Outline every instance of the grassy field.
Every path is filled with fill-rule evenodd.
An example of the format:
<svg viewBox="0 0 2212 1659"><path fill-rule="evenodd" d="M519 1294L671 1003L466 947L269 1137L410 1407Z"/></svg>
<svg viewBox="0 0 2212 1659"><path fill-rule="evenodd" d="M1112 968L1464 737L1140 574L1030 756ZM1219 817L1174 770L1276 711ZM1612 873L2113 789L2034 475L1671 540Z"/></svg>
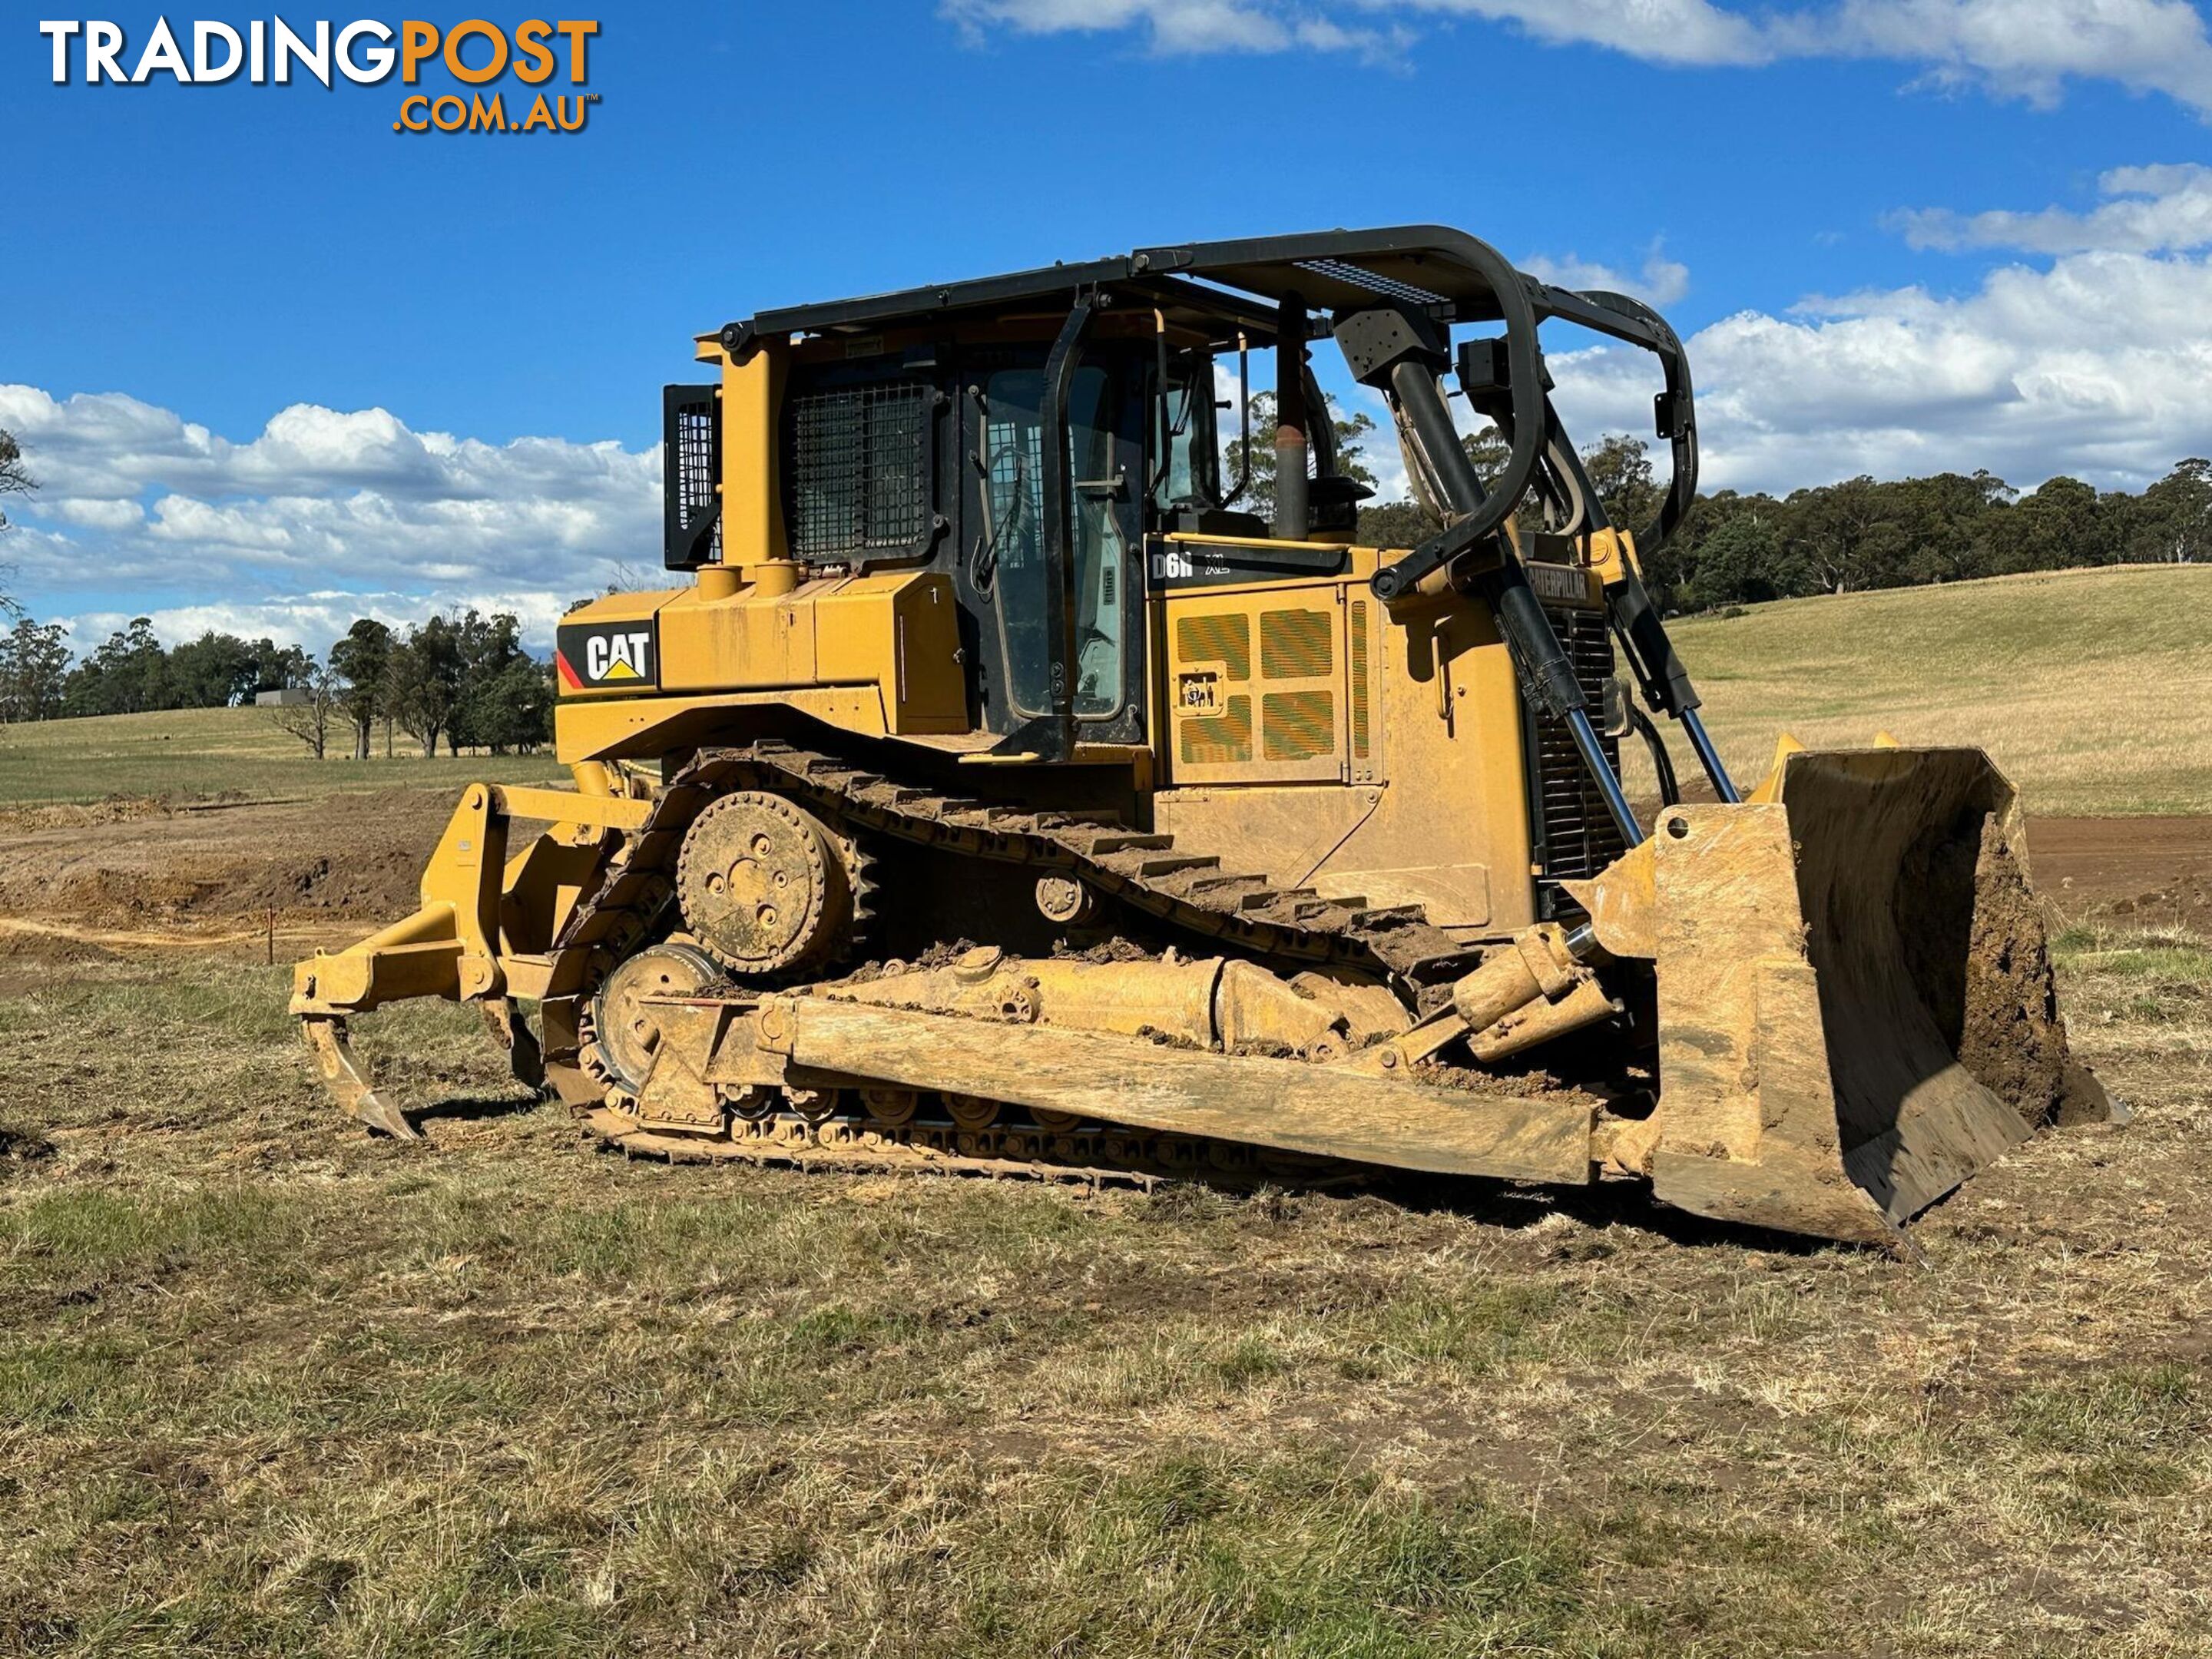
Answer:
<svg viewBox="0 0 2212 1659"><path fill-rule="evenodd" d="M2135 1121L2043 1137L1986 1172L1916 1227L1926 1267L1702 1225L1610 1187L1580 1194L1437 1182L1352 1194L1136 1192L635 1164L584 1146L563 1110L523 1098L465 1011L398 1006L361 1023L361 1047L425 1120L428 1147L370 1140L340 1121L309 1076L284 1008L287 974L221 935L223 892L72 930L143 873L197 890L301 870L300 895L391 863L393 892L313 915L349 937L404 909L421 852L390 826L434 837L444 805L410 792L363 805L349 849L315 809L30 814L14 836L21 931L0 927L0 1654L698 1655L1095 1659L1410 1659L1414 1655L2110 1656L2212 1653L2212 947L2079 902L2058 951L2075 1039ZM2112 573L1795 603L1680 629L1735 766L1755 774L1771 732L1986 742L2048 812L2204 809L2203 572ZM0 801L301 795L484 775L486 760L312 764L248 712L71 723L0 733ZM97 880L62 881L49 861L98 855ZM174 927L211 929L192 949L150 947ZM2114 739L2140 714L2164 750Z"/></svg>
<svg viewBox="0 0 2212 1659"><path fill-rule="evenodd" d="M2031 812L2064 815L2212 812L2212 744L2205 741L2201 713L2212 696L2212 567L2160 566L2069 572L1782 602L1671 624L1677 647L1707 700L1706 717L1736 778L1757 779L1771 762L1776 734L1786 727L1809 744L1859 744L1886 729L1907 743L1983 745L2022 789Z"/></svg>
<svg viewBox="0 0 2212 1659"><path fill-rule="evenodd" d="M1739 780L1763 775L1782 729L1813 744L1861 744L1884 729L1908 742L1984 745L2023 789L2032 812L2059 815L2212 812L2212 744L2203 740L2199 712L2212 698L2212 567L2132 567L1790 601L1674 623L1676 643L1707 699L1707 718ZM111 796L186 799L224 791L267 798L420 784L447 789L467 779L531 782L557 773L548 757L423 760L403 751L392 761L310 763L301 745L253 710L201 710L42 723L0 730L0 805L92 802ZM1640 746L1628 744L1630 764L1640 773Z"/></svg>
<svg viewBox="0 0 2212 1659"><path fill-rule="evenodd" d="M402 738L392 759L313 761L299 740L276 728L264 713L251 708L188 710L33 723L0 728L0 805L89 803L113 797L190 800L227 792L252 798L291 797L415 785L449 789L471 780L522 782L553 777L559 770L548 757L443 757L426 761Z"/></svg>
<svg viewBox="0 0 2212 1659"><path fill-rule="evenodd" d="M1719 1232L1622 1200L1443 1185L1374 1196L1086 1194L1047 1187L660 1167L585 1150L558 1108L524 1106L459 1010L392 1011L365 1033L416 1099L446 1100L427 1150L368 1141L337 1122L297 1060L277 971L202 956L0 959L0 1651L71 1654L1233 1656L2168 1654L2206 1652L2212 1619L2211 1130L2212 955L2184 941L2079 933L2064 942L2075 1021L2137 1122L2046 1139L1985 1176L1920 1227L1929 1267Z"/></svg>

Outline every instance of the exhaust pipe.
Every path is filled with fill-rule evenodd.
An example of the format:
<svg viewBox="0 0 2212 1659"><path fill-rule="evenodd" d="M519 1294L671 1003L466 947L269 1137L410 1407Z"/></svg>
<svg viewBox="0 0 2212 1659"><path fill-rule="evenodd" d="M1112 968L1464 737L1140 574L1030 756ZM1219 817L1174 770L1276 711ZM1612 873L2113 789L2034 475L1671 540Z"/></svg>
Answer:
<svg viewBox="0 0 2212 1659"><path fill-rule="evenodd" d="M1310 420L1313 417L1305 396L1304 368L1308 320L1303 300L1296 295L1286 295L1279 304L1277 345L1277 411L1275 489L1276 509L1272 534L1279 540L1305 540L1311 525L1309 496Z"/></svg>

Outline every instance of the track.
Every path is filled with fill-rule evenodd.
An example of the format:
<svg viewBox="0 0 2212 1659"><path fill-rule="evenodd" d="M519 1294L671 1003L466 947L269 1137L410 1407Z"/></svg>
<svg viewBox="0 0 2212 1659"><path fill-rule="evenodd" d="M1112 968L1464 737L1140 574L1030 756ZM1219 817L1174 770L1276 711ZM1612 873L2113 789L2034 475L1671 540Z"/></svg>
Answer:
<svg viewBox="0 0 2212 1659"><path fill-rule="evenodd" d="M582 1074L567 1092L593 1133L626 1150L680 1159L722 1158L847 1167L927 1167L1082 1180L1282 1175L1247 1149L1115 1129L1078 1129L1060 1135L1020 1126L965 1128L921 1120L890 1127L847 1109L824 1115L782 1112L732 1119L726 1135L707 1136L647 1129L599 1051L590 1009L598 987L622 959L650 938L673 895L673 872L685 830L709 802L732 789L765 789L791 797L847 835L879 836L995 862L1066 874L1199 941L1280 962L1347 965L1382 976L1418 1008L1433 1005L1469 953L1413 908L1374 908L1224 870L1218 858L1176 852L1172 838L1059 812L1032 812L906 785L827 755L778 742L702 750L660 793L649 820L609 862L597 890L578 902L554 947L549 1007L564 1006L574 1048L558 1041L559 1019L548 1018L548 1062Z"/></svg>
<svg viewBox="0 0 2212 1659"><path fill-rule="evenodd" d="M1366 1168L1226 1143L1097 1125L1057 1133L1020 1123L963 1131L947 1120L920 1119L893 1128L851 1114L819 1121L785 1111L761 1119L735 1119L725 1136L699 1136L644 1127L617 1106L602 1106L580 1114L585 1128L615 1150L676 1163L738 1161L807 1170L901 1172L1048 1181L1096 1188L1111 1186L1150 1190L1164 1181L1199 1177L1232 1187L1290 1180L1304 1188L1353 1185L1370 1176Z"/></svg>

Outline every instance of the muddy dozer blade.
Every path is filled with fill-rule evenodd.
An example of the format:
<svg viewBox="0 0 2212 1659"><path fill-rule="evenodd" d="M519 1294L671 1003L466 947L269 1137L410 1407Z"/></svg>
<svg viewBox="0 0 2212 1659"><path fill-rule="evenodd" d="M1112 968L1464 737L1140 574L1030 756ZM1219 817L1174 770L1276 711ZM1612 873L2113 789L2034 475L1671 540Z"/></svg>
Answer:
<svg viewBox="0 0 2212 1659"><path fill-rule="evenodd" d="M1651 843L1660 1024L1661 1103L1645 1137L1656 1195L1693 1212L1827 1237L1894 1242L1902 1224L2047 1123L2104 1118L2111 1108L2096 1080L2071 1059L2056 998L2042 913L2030 886L2014 791L1980 750L1890 749L1792 753L1748 805L1668 808Z"/></svg>

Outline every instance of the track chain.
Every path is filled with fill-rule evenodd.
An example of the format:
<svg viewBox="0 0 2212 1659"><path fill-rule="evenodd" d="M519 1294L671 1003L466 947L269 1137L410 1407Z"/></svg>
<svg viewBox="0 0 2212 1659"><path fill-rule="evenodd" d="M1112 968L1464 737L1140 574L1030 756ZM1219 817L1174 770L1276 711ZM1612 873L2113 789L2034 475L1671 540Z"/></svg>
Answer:
<svg viewBox="0 0 2212 1659"><path fill-rule="evenodd" d="M894 1127L847 1115L814 1121L787 1112L760 1119L732 1118L726 1136L702 1136L641 1126L629 1113L609 1105L581 1115L586 1130L617 1151L675 1163L738 1161L810 1170L937 1173L1152 1190L1165 1182L1198 1177L1231 1187L1289 1181L1308 1188L1355 1184L1370 1176L1356 1166L1228 1143L1107 1126L1089 1126L1061 1133L1018 1123L964 1131L948 1123L918 1121Z"/></svg>
<svg viewBox="0 0 2212 1659"><path fill-rule="evenodd" d="M1428 922L1418 907L1373 908L1224 871L1218 857L1176 852L1172 837L1069 813L1028 811L910 786L821 752L777 741L701 750L659 793L650 819L611 856L596 890L579 900L554 946L550 995L574 997L580 1041L576 1053L547 1057L574 1061L605 1091L604 1106L584 1115L605 1138L664 1157L735 1157L817 1162L833 1155L872 1164L970 1158L1049 1173L1036 1147L979 1152L930 1139L940 1133L921 1125L880 1133L849 1119L814 1125L795 1117L732 1121L729 1139L711 1141L641 1129L624 1109L634 1105L599 1058L589 1006L599 983L648 934L674 896L673 872L685 830L710 801L732 788L764 788L789 795L849 835L859 830L992 860L1068 873L1181 931L1279 960L1345 965L1382 975L1425 1012L1444 996L1443 982L1466 965L1468 949ZM1152 1160L1162 1175L1229 1172L1211 1167L1211 1143L1194 1141L1152 1152L1129 1144L1115 1147L1136 1168ZM1174 1141L1174 1137L1135 1137L1112 1131L1120 1141ZM783 1133L800 1133L801 1144L776 1139Z"/></svg>

